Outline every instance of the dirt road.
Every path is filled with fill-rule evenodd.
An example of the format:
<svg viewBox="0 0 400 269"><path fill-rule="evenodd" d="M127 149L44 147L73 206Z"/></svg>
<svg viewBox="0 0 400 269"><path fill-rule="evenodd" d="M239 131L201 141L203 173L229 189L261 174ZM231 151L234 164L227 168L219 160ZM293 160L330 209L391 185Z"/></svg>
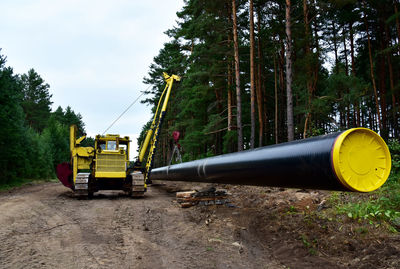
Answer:
<svg viewBox="0 0 400 269"><path fill-rule="evenodd" d="M260 249L255 252L247 250L236 237L236 229L232 224L221 231L205 223L203 219L194 217L191 211L179 208L173 201L175 196L158 187L152 187L143 199L135 199L129 198L118 192L104 192L91 200L80 200L74 197L71 191L57 183L48 183L23 188L0 196L0 268L285 268Z"/></svg>
<svg viewBox="0 0 400 269"><path fill-rule="evenodd" d="M221 186L228 188L234 207L220 206L199 206L183 209L175 201L174 191L195 187L178 184L150 187L144 199L132 199L118 192L102 192L90 200L78 200L72 192L58 183L46 183L22 187L6 193L0 193L0 268L273 268L400 268L400 236L384 234L370 226L364 227L357 223L342 221L332 221L317 214L317 207L326 197L327 193L252 187Z"/></svg>

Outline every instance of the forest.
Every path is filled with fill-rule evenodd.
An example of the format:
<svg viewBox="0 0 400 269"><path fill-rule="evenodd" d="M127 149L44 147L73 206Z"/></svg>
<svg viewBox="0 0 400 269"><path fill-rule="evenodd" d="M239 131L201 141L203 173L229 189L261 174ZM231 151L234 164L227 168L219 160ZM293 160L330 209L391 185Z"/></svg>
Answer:
<svg viewBox="0 0 400 269"><path fill-rule="evenodd" d="M161 72L180 75L183 79L174 86L158 145L155 166L165 165L171 156L173 147L172 131L178 130L181 135L183 161L232 152L329 133L355 127L367 127L377 132L388 142L391 149L399 149L400 28L399 0L369 1L341 0L329 1L304 0L300 1L224 0L218 1L196 0L185 0L183 8L177 12L177 26L164 32L170 39L153 59L143 83L153 86L146 93L147 98L142 101L152 108L153 114L165 84ZM69 107L52 110L50 87L33 68L25 74L14 74L0 50L0 185L18 178L53 178L56 164L69 160L68 129L69 124L77 124L80 134L85 132L81 115ZM143 127L138 140L139 146L151 122ZM399 163L395 157L393 167L400 167Z"/></svg>
<svg viewBox="0 0 400 269"><path fill-rule="evenodd" d="M80 133L85 131L81 115L73 111L71 107L63 108L59 107L51 113L52 96L49 92L50 87L33 68L25 74L14 74L12 67L6 66L6 57L0 51L0 186L11 185L21 179L38 179L55 178L55 166L60 163L70 161L69 142L69 125L76 124Z"/></svg>
<svg viewBox="0 0 400 269"><path fill-rule="evenodd" d="M185 0L183 8L177 14L177 26L164 32L170 39L154 58L144 82L152 86L143 102L149 104L154 111L164 85L161 74L165 72L182 76L182 81L172 91L169 107L160 138L156 164L165 165L173 151L172 132L176 130L182 133L181 143L184 161L320 135L355 127L367 127L377 132L387 141L395 141L399 136L400 29L398 0L368 1L342 0L322 1L308 0L299 1L231 0L212 1L202 0ZM147 124L138 140L140 146Z"/></svg>

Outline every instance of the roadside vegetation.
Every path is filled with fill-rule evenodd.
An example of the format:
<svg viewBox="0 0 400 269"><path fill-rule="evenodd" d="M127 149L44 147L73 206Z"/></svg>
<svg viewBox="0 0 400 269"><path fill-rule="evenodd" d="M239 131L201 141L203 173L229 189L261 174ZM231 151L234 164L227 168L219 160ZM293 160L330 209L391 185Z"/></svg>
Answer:
<svg viewBox="0 0 400 269"><path fill-rule="evenodd" d="M0 192L4 192L8 191L13 190L19 187L24 186L30 185L39 184L46 182L54 182L59 181L53 177L51 178L47 178L39 179L41 178L35 179L25 179L17 178L12 181L8 182L10 183L5 183L0 185Z"/></svg>
<svg viewBox="0 0 400 269"><path fill-rule="evenodd" d="M388 144L392 158L392 169L391 174L387 182L378 190L369 194L364 194L362 195L351 193L341 195L336 192L331 195L331 204L335 207L337 215L342 215L354 221L365 223L367 223L376 227L381 226L387 227L390 231L395 232L400 231L400 144L398 140L391 140Z"/></svg>
<svg viewBox="0 0 400 269"><path fill-rule="evenodd" d="M35 179L47 179L55 177L55 167L58 163L69 161L69 124L77 124L80 133L84 133L84 126L81 115L74 112L70 107L64 108L58 107L55 111L51 112L52 96L49 92L50 87L33 68L25 74L14 74L12 67L6 67L6 57L2 55L0 50L0 189L5 189L25 183Z"/></svg>

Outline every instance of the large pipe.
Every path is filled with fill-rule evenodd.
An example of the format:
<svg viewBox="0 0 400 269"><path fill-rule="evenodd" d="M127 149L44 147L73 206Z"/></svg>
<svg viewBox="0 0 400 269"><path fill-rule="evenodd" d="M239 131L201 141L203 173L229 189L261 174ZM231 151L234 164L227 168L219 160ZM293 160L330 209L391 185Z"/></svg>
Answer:
<svg viewBox="0 0 400 269"><path fill-rule="evenodd" d="M275 145L202 159L194 161L153 169L150 175L150 180L182 181L248 185L297 188L332 190L367 192L374 191L384 184L390 174L391 166L391 160L390 153L386 144L380 136L371 130L364 128L354 128L343 132L336 133Z"/></svg>

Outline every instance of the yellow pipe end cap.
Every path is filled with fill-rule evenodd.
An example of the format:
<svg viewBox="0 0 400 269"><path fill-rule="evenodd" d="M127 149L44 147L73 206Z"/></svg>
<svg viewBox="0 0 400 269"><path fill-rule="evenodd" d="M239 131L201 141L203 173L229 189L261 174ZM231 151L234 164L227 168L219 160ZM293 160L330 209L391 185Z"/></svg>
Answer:
<svg viewBox="0 0 400 269"><path fill-rule="evenodd" d="M346 131L339 135L333 146L332 161L335 172L338 178L343 185L352 191L365 192L370 192L376 190L384 184L389 176L391 168L391 158L389 150L384 140L378 134L371 130L366 128L354 128Z"/></svg>

